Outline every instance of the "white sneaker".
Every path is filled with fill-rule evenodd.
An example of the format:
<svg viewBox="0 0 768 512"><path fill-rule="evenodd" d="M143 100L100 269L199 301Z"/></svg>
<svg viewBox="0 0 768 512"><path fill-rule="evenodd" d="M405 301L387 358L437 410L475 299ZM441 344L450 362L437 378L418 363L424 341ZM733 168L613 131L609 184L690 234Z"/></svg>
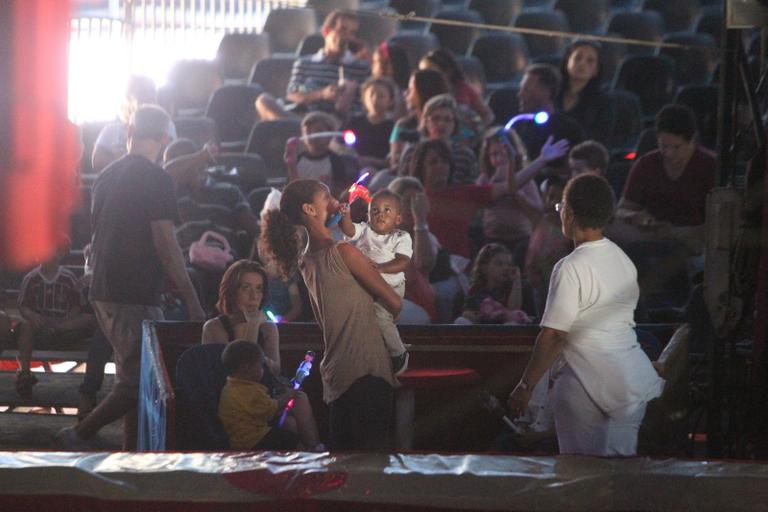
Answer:
<svg viewBox="0 0 768 512"><path fill-rule="evenodd" d="M96 439L85 440L79 437L74 426L70 426L62 429L57 432L54 437L54 443L56 447L66 451L94 451L99 449L99 447Z"/></svg>

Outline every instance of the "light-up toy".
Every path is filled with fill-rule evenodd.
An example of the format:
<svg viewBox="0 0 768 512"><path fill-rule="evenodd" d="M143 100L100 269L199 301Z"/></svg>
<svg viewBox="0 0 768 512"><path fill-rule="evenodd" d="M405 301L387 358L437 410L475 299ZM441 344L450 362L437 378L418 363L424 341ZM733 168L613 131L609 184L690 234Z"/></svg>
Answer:
<svg viewBox="0 0 768 512"><path fill-rule="evenodd" d="M541 111L536 113L527 113L519 114L510 119L504 127L504 131L507 132L513 128L515 124L521 121L526 120L531 120L538 125L542 125L547 123L550 119L550 115L545 111Z"/></svg>
<svg viewBox="0 0 768 512"><path fill-rule="evenodd" d="M291 380L291 383L294 390L298 390L300 389L304 379L310 374L312 368L315 355L313 351L307 351L302 362L300 363L294 376ZM295 406L295 398L291 398L287 403L278 422L278 427L282 427L290 410Z"/></svg>
<svg viewBox="0 0 768 512"><path fill-rule="evenodd" d="M358 199L361 199L369 205L372 200L370 192L362 183L367 179L370 174L369 172L364 172L355 183L353 183L347 191L349 195L348 204L350 205ZM326 227L332 227L339 223L342 217L342 212L337 212L327 220Z"/></svg>
<svg viewBox="0 0 768 512"><path fill-rule="evenodd" d="M346 145L351 146L355 144L357 139L356 134L351 130L346 130L342 131L329 131L317 132L301 136L301 139L306 140L318 138L341 137Z"/></svg>
<svg viewBox="0 0 768 512"><path fill-rule="evenodd" d="M271 321L274 323L278 323L282 320L282 316L276 315L272 312L269 310L264 310L265 314L269 319Z"/></svg>

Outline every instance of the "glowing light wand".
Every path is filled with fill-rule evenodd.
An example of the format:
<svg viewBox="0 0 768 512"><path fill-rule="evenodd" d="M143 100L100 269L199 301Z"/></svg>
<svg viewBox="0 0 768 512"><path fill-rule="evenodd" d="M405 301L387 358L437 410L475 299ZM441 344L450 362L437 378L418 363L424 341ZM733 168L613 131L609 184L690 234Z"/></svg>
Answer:
<svg viewBox="0 0 768 512"><path fill-rule="evenodd" d="M364 172L355 183L353 183L347 191L349 198L348 204L350 205L358 199L362 199L369 205L371 201L371 195L368 189L362 185L362 182L367 179L370 174L369 172ZM337 212L327 220L326 227L332 227L339 223L342 217L341 212Z"/></svg>
<svg viewBox="0 0 768 512"><path fill-rule="evenodd" d="M515 124L521 121L526 120L533 120L537 125L541 125L545 124L550 120L550 116L546 111L541 111L536 113L527 113L519 114L510 119L503 129L506 133L513 128Z"/></svg>
<svg viewBox="0 0 768 512"><path fill-rule="evenodd" d="M315 355L313 351L307 351L305 355L304 360L300 363L294 376L291 381L294 391L300 389L304 379L310 374L312 367ZM286 405L278 422L278 427L282 427L290 410L295 406L295 398L291 398Z"/></svg>

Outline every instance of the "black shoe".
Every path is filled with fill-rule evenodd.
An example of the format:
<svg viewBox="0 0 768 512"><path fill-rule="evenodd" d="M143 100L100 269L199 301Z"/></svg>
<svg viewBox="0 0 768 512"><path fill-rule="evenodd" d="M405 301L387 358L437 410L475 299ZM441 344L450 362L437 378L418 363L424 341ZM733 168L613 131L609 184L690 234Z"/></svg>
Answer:
<svg viewBox="0 0 768 512"><path fill-rule="evenodd" d="M402 374L408 367L409 359L409 354L407 351L395 357L391 357L393 372L394 376L398 376Z"/></svg>

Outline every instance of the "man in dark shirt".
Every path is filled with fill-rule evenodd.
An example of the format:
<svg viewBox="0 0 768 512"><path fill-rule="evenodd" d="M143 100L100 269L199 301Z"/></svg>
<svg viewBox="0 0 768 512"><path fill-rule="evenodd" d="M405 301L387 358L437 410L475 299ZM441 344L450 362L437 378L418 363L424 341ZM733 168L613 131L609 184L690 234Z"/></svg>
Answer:
<svg viewBox="0 0 768 512"><path fill-rule="evenodd" d="M116 367L115 385L107 397L85 418L76 426L63 429L56 435L59 444L68 449L84 449L92 447L92 439L103 426L124 416L124 450L136 449L138 391L140 368L142 322L148 319L161 320L160 295L164 274L168 276L186 303L191 320L204 321L204 314L186 271L182 254L174 234L174 222L178 217L172 177L154 163L169 139L170 118L159 106L147 105L139 108L131 118L128 135L128 154L105 168L94 184L92 210L93 239L92 243L93 275L90 298L100 326L113 348Z"/></svg>
<svg viewBox="0 0 768 512"><path fill-rule="evenodd" d="M533 64L527 68L520 85L518 95L519 109L520 113L531 113L546 112L549 116L549 120L543 124L538 124L531 120L523 120L515 123L514 128L523 141L527 148L529 161L533 161L538 155L547 138L551 136L554 140L567 139L571 147L583 141L583 132L579 125L565 114L556 111L555 103L561 84L561 77L559 71L553 66L546 64ZM568 163L565 157L554 163L559 166Z"/></svg>

